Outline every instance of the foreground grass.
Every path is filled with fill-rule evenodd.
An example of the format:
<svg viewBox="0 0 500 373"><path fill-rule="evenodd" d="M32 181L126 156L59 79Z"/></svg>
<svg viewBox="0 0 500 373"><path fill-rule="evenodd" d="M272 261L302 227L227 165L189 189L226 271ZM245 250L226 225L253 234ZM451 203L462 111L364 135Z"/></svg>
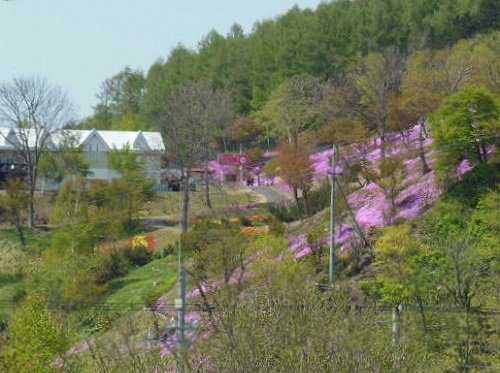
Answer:
<svg viewBox="0 0 500 373"><path fill-rule="evenodd" d="M112 293L108 297L105 302L107 303L120 304L124 306L128 304L136 305L141 303L145 303L145 297L158 297L172 288L176 281L177 277L177 264L174 256L169 256L165 258L155 260L141 267L135 269L125 276L120 278L115 279L109 282L109 287Z"/></svg>

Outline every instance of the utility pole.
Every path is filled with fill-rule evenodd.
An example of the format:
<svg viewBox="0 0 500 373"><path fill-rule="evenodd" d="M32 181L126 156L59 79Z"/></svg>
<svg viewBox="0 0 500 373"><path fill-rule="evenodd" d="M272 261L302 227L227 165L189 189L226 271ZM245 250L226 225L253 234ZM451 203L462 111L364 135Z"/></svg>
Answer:
<svg viewBox="0 0 500 373"><path fill-rule="evenodd" d="M332 146L332 151L331 180L331 192L330 215L330 237L329 244L330 242L329 261L329 284L332 285L334 280L335 260L335 210L336 188L336 176L335 172L336 164L336 148L335 143Z"/></svg>
<svg viewBox="0 0 500 373"><path fill-rule="evenodd" d="M182 195L180 190L179 192L180 215L179 224L181 233L179 237L178 256L178 270L179 280L178 297L175 301L175 306L178 315L177 322L177 371L179 373L184 373L184 341L185 319L185 274L183 266L182 253L182 226L181 222L182 218Z"/></svg>

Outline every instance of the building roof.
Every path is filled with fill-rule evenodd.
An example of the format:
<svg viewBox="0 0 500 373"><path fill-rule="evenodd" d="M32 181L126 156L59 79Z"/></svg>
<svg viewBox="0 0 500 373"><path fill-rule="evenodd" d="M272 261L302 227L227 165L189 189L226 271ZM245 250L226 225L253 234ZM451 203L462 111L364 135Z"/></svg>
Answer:
<svg viewBox="0 0 500 373"><path fill-rule="evenodd" d="M26 128L22 129L9 127L0 128L0 149L10 149L19 148L19 144L23 144L26 140L30 149L36 148L34 147L43 141L47 141L50 147L50 138L45 138L43 129L38 132L38 134L34 128Z"/></svg>
<svg viewBox="0 0 500 373"><path fill-rule="evenodd" d="M51 138L52 142L56 147L60 146L64 138L68 137L77 144L80 145L84 142L92 131L93 130L63 130L53 134Z"/></svg>
<svg viewBox="0 0 500 373"><path fill-rule="evenodd" d="M160 132L142 132L149 146L152 151L157 151L161 152L165 151L164 141Z"/></svg>
<svg viewBox="0 0 500 373"><path fill-rule="evenodd" d="M121 131L97 130L96 133L98 133L106 144L110 149L122 149L128 146L133 150L140 150L138 149L134 149L134 145L140 133L141 132L135 131Z"/></svg>
<svg viewBox="0 0 500 373"><path fill-rule="evenodd" d="M50 138L49 146L60 146L64 138L69 137L73 139L76 144L83 145L94 136L98 136L106 145L110 149L122 149L128 145L131 150L141 152L163 152L165 148L161 134L158 132L127 131L94 130L63 130L53 134ZM12 149L14 146L5 138L13 135L16 131L15 129L6 127L0 127L0 149ZM35 144L35 133L28 130L26 133L31 147Z"/></svg>
<svg viewBox="0 0 500 373"><path fill-rule="evenodd" d="M14 146L5 138L7 138L12 130L11 128L4 127L0 127L0 149L10 149Z"/></svg>

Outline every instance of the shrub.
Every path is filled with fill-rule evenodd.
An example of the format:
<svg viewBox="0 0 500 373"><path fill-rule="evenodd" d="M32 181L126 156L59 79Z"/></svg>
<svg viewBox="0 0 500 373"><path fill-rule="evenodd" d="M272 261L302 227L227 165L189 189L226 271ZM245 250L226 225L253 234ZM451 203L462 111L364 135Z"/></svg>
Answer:
<svg viewBox="0 0 500 373"><path fill-rule="evenodd" d="M12 301L15 303L19 303L20 302L25 298L27 294L25 290L23 289L17 289L12 297Z"/></svg>
<svg viewBox="0 0 500 373"><path fill-rule="evenodd" d="M152 254L146 247L142 246L136 246L131 248L127 248L123 250L123 254L128 261L133 265L137 266L141 266L146 264L150 262L152 258Z"/></svg>
<svg viewBox="0 0 500 373"><path fill-rule="evenodd" d="M318 187L310 192L310 206L312 214L316 213L330 206L331 190L330 182L326 179L321 180Z"/></svg>
<svg viewBox="0 0 500 373"><path fill-rule="evenodd" d="M269 230L270 232L279 236L282 236L284 233L285 232L285 228L281 222L276 216L272 216L269 220Z"/></svg>
<svg viewBox="0 0 500 373"><path fill-rule="evenodd" d="M97 282L99 284L103 284L115 278L126 275L130 269L130 263L122 252L118 251L110 251L99 256L99 261L97 271L99 275Z"/></svg>
<svg viewBox="0 0 500 373"><path fill-rule="evenodd" d="M8 279L17 278L22 276L25 270L27 261L27 257L26 253L22 251L21 247L19 245L6 240L0 240L0 281L4 279Z"/></svg>
<svg viewBox="0 0 500 373"><path fill-rule="evenodd" d="M143 302L145 306L152 310L156 308L157 301L160 297L162 293L161 292L161 291L155 289L151 289L143 293L141 297Z"/></svg>
<svg viewBox="0 0 500 373"><path fill-rule="evenodd" d="M263 150L257 147L252 147L254 148L250 148L245 151L246 154L249 158L252 163L255 163L259 161L263 158Z"/></svg>
<svg viewBox="0 0 500 373"><path fill-rule="evenodd" d="M105 310L95 308L91 308L83 318L82 323L87 333L92 334L103 331L108 330L111 324L107 309Z"/></svg>
<svg viewBox="0 0 500 373"><path fill-rule="evenodd" d="M268 211L280 221L283 222L291 222L299 219L300 215L297 207L295 204L286 203L282 204L275 205L271 204L268 205Z"/></svg>

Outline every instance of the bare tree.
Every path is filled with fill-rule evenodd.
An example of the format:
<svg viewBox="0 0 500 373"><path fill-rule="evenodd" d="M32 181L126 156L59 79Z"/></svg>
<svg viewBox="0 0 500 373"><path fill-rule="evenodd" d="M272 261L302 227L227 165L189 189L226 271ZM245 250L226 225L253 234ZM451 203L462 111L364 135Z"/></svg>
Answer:
<svg viewBox="0 0 500 373"><path fill-rule="evenodd" d="M26 166L27 180L30 190L30 200L28 206L28 224L30 228L34 228L35 222L34 195L38 173L38 166L41 155L50 143L50 137L71 119L74 112L73 107L64 91L59 87L49 84L46 80L36 77L20 77L15 79L10 83L0 85L0 121L12 127L15 133L14 139L6 139L15 149Z"/></svg>
<svg viewBox="0 0 500 373"><path fill-rule="evenodd" d="M399 89L401 78L405 63L405 57L396 50L392 49L388 49L382 53L371 54L366 57L362 68L356 75L356 80L358 88L361 93L360 108L360 113L370 125L374 125L376 131L380 137L381 145L381 157L385 158L385 145L388 128L388 116L387 107L390 95Z"/></svg>
<svg viewBox="0 0 500 373"><path fill-rule="evenodd" d="M264 109L264 115L270 120L275 123L279 131L285 134L289 143L298 146L299 136L302 132L310 128L314 123L316 117L319 113L319 106L325 91L325 86L319 79L306 75L298 75L287 80L276 89Z"/></svg>
<svg viewBox="0 0 500 373"><path fill-rule="evenodd" d="M182 230L186 232L188 215L190 186L189 182L192 167L203 163L207 172L209 158L212 149L211 145L220 129L232 121L233 106L230 98L226 92L215 89L210 82L190 82L172 91L165 103L162 112L157 119L159 128L167 145L167 156L171 162L180 168L183 188L182 225ZM205 182L207 206L210 207L208 180L207 176Z"/></svg>

